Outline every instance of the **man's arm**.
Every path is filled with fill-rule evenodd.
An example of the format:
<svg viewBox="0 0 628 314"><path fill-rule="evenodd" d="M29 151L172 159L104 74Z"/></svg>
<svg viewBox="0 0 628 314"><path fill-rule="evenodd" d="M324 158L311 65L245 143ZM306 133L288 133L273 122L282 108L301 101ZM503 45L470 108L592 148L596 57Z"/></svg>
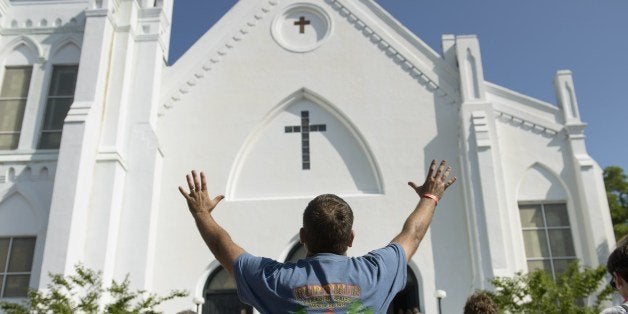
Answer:
<svg viewBox="0 0 628 314"><path fill-rule="evenodd" d="M230 236L214 219L211 214L213 210L224 197L223 195L219 195L212 199L208 195L206 177L203 171L200 174L200 183L199 177L195 171L192 171L191 175L186 175L187 181L190 192L186 192L180 185L179 190L187 202L188 207L195 220L198 229L203 239L211 251L220 263L229 273L233 275L233 264L238 256L246 252L242 248L232 241Z"/></svg>
<svg viewBox="0 0 628 314"><path fill-rule="evenodd" d="M456 177L447 180L452 167L446 165L446 161L442 161L436 170L436 160L433 160L430 166L426 180L422 186L418 186L413 182L408 183L421 198L415 209L409 216L405 222L400 234L395 237L392 241L398 243L405 250L407 262L414 255L428 228L431 222L437 202L442 198L444 191L456 181Z"/></svg>

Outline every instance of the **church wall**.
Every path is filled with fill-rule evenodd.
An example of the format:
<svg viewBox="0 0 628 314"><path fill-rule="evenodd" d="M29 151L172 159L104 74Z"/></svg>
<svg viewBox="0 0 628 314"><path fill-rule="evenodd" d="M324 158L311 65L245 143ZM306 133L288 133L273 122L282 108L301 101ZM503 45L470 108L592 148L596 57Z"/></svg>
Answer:
<svg viewBox="0 0 628 314"><path fill-rule="evenodd" d="M84 19L83 10L87 3L62 3L32 5L31 3L20 3L12 2L5 9L0 20L2 35L0 39L0 81L5 77L5 67L18 66L32 66L30 84L23 115L18 143L15 149L0 150L0 237L35 236L36 240L33 263L28 287L35 288L39 286L48 222L49 212L55 176L58 150L37 149L39 141L53 66L61 64L78 64Z"/></svg>
<svg viewBox="0 0 628 314"><path fill-rule="evenodd" d="M577 190L575 183L576 179L572 169L571 153L564 132L550 135L535 131L533 127L525 125L516 121L508 120L498 122L504 165L504 172L507 188L508 210L511 214L510 228L515 244L517 255L517 268L521 270L527 270L525 263L525 251L519 218L519 203L532 202L565 202L567 205L574 244L577 256L587 265L597 264L592 258L590 250L587 245L585 230L587 228L583 219L583 212L590 209L583 208L574 195ZM533 188L525 187L529 192L522 195L521 191L525 176L531 167L539 167L558 178L551 187L541 182ZM555 189L565 189L565 194L554 192ZM545 196L540 199L539 195ZM558 183L563 185L557 187Z"/></svg>
<svg viewBox="0 0 628 314"><path fill-rule="evenodd" d="M295 54L275 44L268 32L272 18L263 20L208 71L159 120L158 135L164 157L163 181L155 269L155 289L162 290L173 287L196 288L214 259L200 238L175 185L185 185L184 175L191 169L203 169L207 172L210 193L227 193L227 198L216 210L216 218L240 245L254 254L280 259L294 242L300 226L302 212L308 201L318 193L306 193L308 189L323 190L343 196L354 207L356 239L349 255L359 255L386 244L399 232L404 221L419 200L406 183L410 180L422 183L432 157L446 159L459 170L457 110L449 101L437 96L416 80L380 48L365 38L335 12L330 10L334 23L334 31L326 42L314 51ZM317 97L307 105L312 115L311 123L322 123L315 114L327 106L348 121L365 144L381 180L381 190L375 193L346 189L349 193L336 192L336 173L326 173L322 166L334 169L337 150L328 148L335 140L331 128L325 133L311 133L312 168L306 172L300 168L298 135L284 133L283 125L272 119L273 110L278 110L277 119L283 119L281 106L289 96L299 95L303 88ZM469 291L456 289L452 283L469 280L471 270L459 262L469 258L466 236L462 188L454 186L439 207L431 230L413 260L421 272L423 289L422 302L428 311L436 307L431 291L447 288L455 301ZM241 160L245 169L248 162L265 174L265 167L274 167L275 176L258 175L256 184L281 186L281 180L303 185L291 194L238 198L238 178L233 177ZM252 146L270 133L257 131L266 127L278 130L266 150ZM241 158L249 142L256 153ZM173 269L187 269L174 277L168 273ZM298 124L299 119L295 114L292 124Z"/></svg>

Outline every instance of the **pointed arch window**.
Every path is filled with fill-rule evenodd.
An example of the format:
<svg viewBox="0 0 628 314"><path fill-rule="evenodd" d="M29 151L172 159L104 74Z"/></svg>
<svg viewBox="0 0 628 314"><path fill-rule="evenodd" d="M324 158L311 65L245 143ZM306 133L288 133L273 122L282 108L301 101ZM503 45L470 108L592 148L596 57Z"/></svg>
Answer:
<svg viewBox="0 0 628 314"><path fill-rule="evenodd" d="M17 148L20 136L22 124L31 78L32 66L12 66L5 68L4 77L0 91L0 149L5 150L12 150Z"/></svg>
<svg viewBox="0 0 628 314"><path fill-rule="evenodd" d="M63 124L66 116L74 99L74 95L78 70L78 65L55 65L53 68L52 77L48 94L44 119L42 125L41 136L39 140L38 148L43 149L58 149L60 146Z"/></svg>
<svg viewBox="0 0 628 314"><path fill-rule="evenodd" d="M234 278L221 266L220 266L210 274L204 288L203 295L205 299L202 312L203 314L216 313L239 313L244 314L249 313L253 313L252 307L241 302L238 297Z"/></svg>
<svg viewBox="0 0 628 314"><path fill-rule="evenodd" d="M521 220L528 270L543 269L552 275L555 279L559 274L565 270L570 263L576 260L576 256L566 203L549 203L539 202L537 203L519 203L519 211Z"/></svg>

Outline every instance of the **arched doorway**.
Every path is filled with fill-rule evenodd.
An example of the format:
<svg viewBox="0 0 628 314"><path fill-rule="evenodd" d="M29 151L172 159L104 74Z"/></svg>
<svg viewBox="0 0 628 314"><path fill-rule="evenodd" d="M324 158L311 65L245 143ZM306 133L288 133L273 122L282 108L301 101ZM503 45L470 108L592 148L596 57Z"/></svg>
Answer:
<svg viewBox="0 0 628 314"><path fill-rule="evenodd" d="M306 257L306 252L305 248L302 243L297 243L290 251L287 256L286 261L287 262L291 262L296 263L298 260L303 259Z"/></svg>
<svg viewBox="0 0 628 314"><path fill-rule="evenodd" d="M219 313L231 313L244 314L253 313L253 308L250 306L239 301L237 294L235 279L222 267L220 266L212 272L208 278L204 287L203 294L205 302L202 308L202 314Z"/></svg>
<svg viewBox="0 0 628 314"><path fill-rule="evenodd" d="M415 275L411 268L408 265L407 270L407 279L405 288L398 293L393 300L390 305L388 309L387 314L410 313L420 313L419 285Z"/></svg>
<svg viewBox="0 0 628 314"><path fill-rule="evenodd" d="M407 279L405 288L397 294L391 303L387 311L387 314L396 314L401 313L405 314L410 313L420 313L419 285L415 275L411 268L408 265L407 270ZM305 258L306 254L304 246L299 243L294 246L287 255L286 262L292 262L296 263L299 259Z"/></svg>

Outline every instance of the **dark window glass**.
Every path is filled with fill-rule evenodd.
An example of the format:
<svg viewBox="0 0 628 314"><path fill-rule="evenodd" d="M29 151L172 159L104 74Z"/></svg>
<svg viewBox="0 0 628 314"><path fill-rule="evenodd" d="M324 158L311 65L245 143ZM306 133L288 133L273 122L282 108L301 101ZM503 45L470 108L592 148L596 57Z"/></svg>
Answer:
<svg viewBox="0 0 628 314"><path fill-rule="evenodd" d="M241 314L253 313L253 308L250 306L240 302L237 293L235 280L224 268L220 267L210 275L205 285L204 292L205 303L203 304L202 311L203 314L216 313L243 313Z"/></svg>
<svg viewBox="0 0 628 314"><path fill-rule="evenodd" d="M4 150L9 149L16 149L18 145L21 129L23 117L27 99L31 76L32 67L26 66L24 67L9 67L5 68L4 78L0 90L0 149Z"/></svg>
<svg viewBox="0 0 628 314"><path fill-rule="evenodd" d="M34 237L13 237L9 238L0 238L0 298L5 298L26 297L28 291L36 240Z"/></svg>
<svg viewBox="0 0 628 314"><path fill-rule="evenodd" d="M405 288L398 293L393 300L390 305L388 309L387 314L407 313L420 313L419 286L413 271L409 266L407 269L407 280Z"/></svg>
<svg viewBox="0 0 628 314"><path fill-rule="evenodd" d="M47 101L38 148L49 149L55 149L59 148L60 144L64 120L74 99L74 93L78 69L75 64L70 66L54 66Z"/></svg>

